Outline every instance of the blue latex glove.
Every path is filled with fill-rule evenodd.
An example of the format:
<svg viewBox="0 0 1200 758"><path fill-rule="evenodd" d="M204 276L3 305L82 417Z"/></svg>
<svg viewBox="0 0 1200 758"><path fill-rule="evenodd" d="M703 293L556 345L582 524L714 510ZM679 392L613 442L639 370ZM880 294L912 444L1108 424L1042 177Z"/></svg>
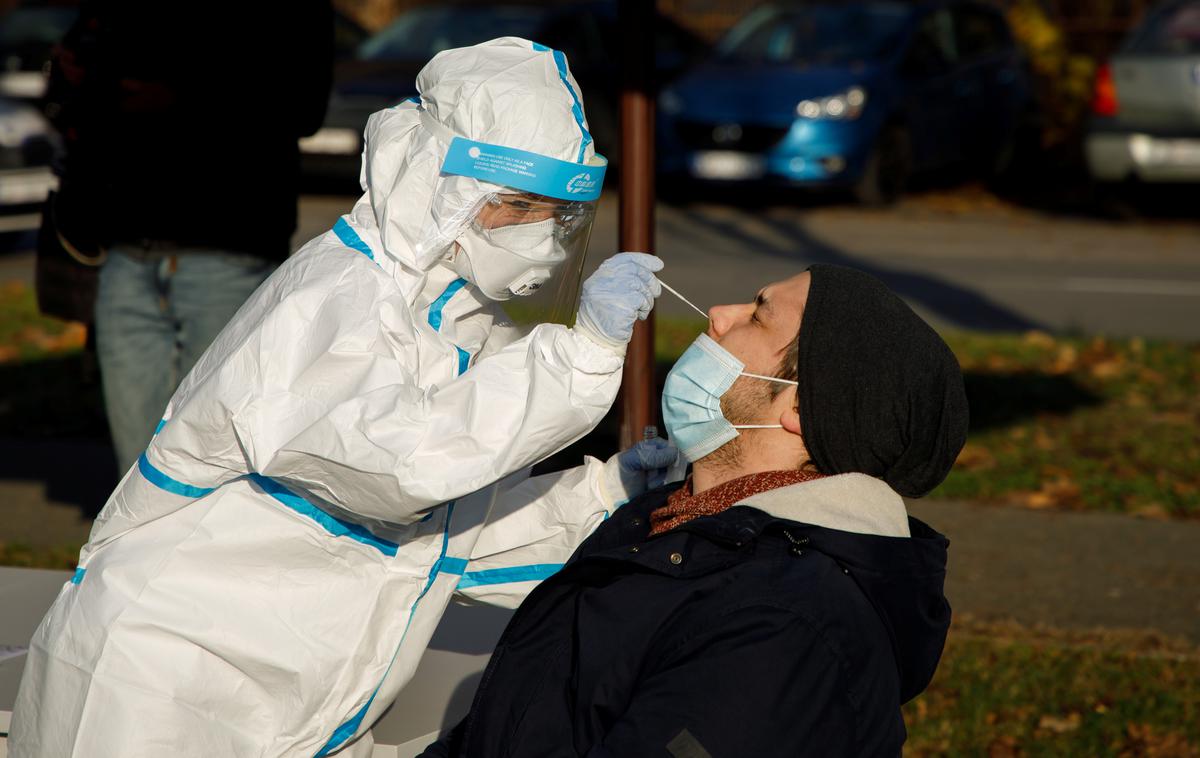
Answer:
<svg viewBox="0 0 1200 758"><path fill-rule="evenodd" d="M655 256L642 253L623 252L607 259L583 284L576 329L598 343L621 351L631 338L634 324L637 320L646 319L662 289L653 273L663 268L663 262Z"/></svg>
<svg viewBox="0 0 1200 758"><path fill-rule="evenodd" d="M662 438L653 438L638 443L610 458L605 465L605 487L614 505L618 505L663 484L669 467L679 458L678 450L670 441Z"/></svg>

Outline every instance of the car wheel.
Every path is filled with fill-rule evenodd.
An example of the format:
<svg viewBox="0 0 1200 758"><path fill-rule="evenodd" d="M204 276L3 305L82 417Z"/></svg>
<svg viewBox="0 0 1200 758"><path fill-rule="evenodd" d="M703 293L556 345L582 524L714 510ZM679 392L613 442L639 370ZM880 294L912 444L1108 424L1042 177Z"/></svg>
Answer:
<svg viewBox="0 0 1200 758"><path fill-rule="evenodd" d="M893 204L900 196L906 187L911 169L911 149L907 130L899 126L889 126L882 131L868 159L863 174L853 187L854 198L861 204L869 206L883 206Z"/></svg>

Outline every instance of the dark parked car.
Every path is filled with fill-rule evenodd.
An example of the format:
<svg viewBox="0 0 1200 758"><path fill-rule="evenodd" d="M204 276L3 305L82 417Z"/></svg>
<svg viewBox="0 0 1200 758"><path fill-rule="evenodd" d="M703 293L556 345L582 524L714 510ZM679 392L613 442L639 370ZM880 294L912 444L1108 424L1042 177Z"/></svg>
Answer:
<svg viewBox="0 0 1200 758"><path fill-rule="evenodd" d="M61 39L78 15L78 9L69 5L27 2L0 15L0 96L33 101L44 95L52 47Z"/></svg>
<svg viewBox="0 0 1200 758"><path fill-rule="evenodd" d="M60 140L39 109L39 101L45 93L51 51L77 17L78 10L71 6L27 2L0 14L0 213L26 212L36 207L58 183L50 167L60 149Z"/></svg>
<svg viewBox="0 0 1200 758"><path fill-rule="evenodd" d="M616 162L617 106L621 41L615 0L575 3L520 0L504 0L494 3L444 1L412 8L359 46L355 58L339 63L325 126L316 134L302 141L305 174L309 177L340 180L344 186L357 179L364 127L370 114L415 95L415 76L437 52L505 36L523 37L564 52L583 93L585 109L598 152ZM656 22L656 75L660 82L670 81L707 52L707 46L696 36L660 14Z"/></svg>
<svg viewBox="0 0 1200 758"><path fill-rule="evenodd" d="M1117 183L1133 179L1143 182L1200 182L1200 0L1173 0L1156 7L1130 35L1116 55L1098 70L1091 122L1086 140L1087 161L1093 178L1101 182Z"/></svg>
<svg viewBox="0 0 1200 758"><path fill-rule="evenodd" d="M734 26L718 44L710 61L693 70L659 96L659 168L668 176L687 183L772 182L795 186L849 188L865 204L893 201L914 172L967 164L999 167L1011 157L1021 126L1032 118L1032 96L1027 67L1002 14L987 5L952 1L918 4L867 2L844 4L779 4L760 7Z"/></svg>

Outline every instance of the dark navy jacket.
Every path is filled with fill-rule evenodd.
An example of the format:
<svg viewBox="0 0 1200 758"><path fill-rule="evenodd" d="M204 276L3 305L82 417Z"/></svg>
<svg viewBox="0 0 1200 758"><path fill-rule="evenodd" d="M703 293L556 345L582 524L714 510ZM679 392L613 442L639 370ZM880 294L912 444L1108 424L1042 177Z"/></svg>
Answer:
<svg viewBox="0 0 1200 758"><path fill-rule="evenodd" d="M664 534L649 538L649 512L665 504L672 487L652 491L622 507L583 543L563 569L534 590L514 615L485 671L469 715L448 736L426 749L425 758L448 756L532 758L546 756L716 758L783 756L898 756L906 736L900 706L925 688L937 665L951 618L942 590L948 540L918 520L909 519L911 538L865 535L797 523L743 505L693 521Z"/></svg>

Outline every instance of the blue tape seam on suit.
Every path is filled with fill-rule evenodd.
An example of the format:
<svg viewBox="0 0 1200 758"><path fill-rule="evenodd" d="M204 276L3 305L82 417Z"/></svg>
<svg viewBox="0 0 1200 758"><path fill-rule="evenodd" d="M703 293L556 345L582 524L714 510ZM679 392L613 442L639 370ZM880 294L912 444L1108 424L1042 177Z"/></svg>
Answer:
<svg viewBox="0 0 1200 758"><path fill-rule="evenodd" d="M295 511L315 521L333 535L346 537L376 549L389 556L394 556L398 548L397 544L377 537L361 526L353 523L337 519L275 481L259 474L250 474L248 478L274 499ZM176 480L154 467L143 453L138 462L139 471L147 481L165 491L185 497L200 498L213 492L215 488L200 488Z"/></svg>
<svg viewBox="0 0 1200 758"><path fill-rule="evenodd" d="M467 284L466 279L460 278L451 282L443 292L433 302L430 307L428 317L428 322L431 328L435 331L439 331L443 321L442 313L445 306L448 302L460 289Z"/></svg>
<svg viewBox="0 0 1200 758"><path fill-rule="evenodd" d="M387 670L374 691L363 706L346 722L336 729L330 739L314 758L321 758L336 750L348 739L356 733L391 669L407 635L412 619L415 615L420 602L429 590L440 572L461 574L467 562L464 558L446 558L451 520L455 503L453 501L448 504L443 533L443 544L439 558L432 567L427 583L411 608L404 632Z"/></svg>
<svg viewBox="0 0 1200 758"><path fill-rule="evenodd" d="M582 106L578 95L570 84L567 75L567 66L565 55L561 52L535 42L531 44L535 51L550 52L553 58L561 81L573 99L572 113L581 132L582 138L577 161L582 163L586 146L592 142L592 138L584 124Z"/></svg>
<svg viewBox="0 0 1200 758"><path fill-rule="evenodd" d="M450 283L440 296L434 300L429 309L428 320L429 326L438 332L443 322L443 311L446 304L468 283L464 278L459 278ZM469 367L471 357L469 352L456 345L458 363L458 375L462 375Z"/></svg>
<svg viewBox="0 0 1200 758"><path fill-rule="evenodd" d="M535 565L518 566L463 573L457 589L466 589L479 586L532 581L541 581L555 574L562 568L563 564L533 564Z"/></svg>
<svg viewBox="0 0 1200 758"><path fill-rule="evenodd" d="M333 227L333 231L342 242L349 247L362 253L368 258L373 261L375 260L373 253L370 248L344 218L339 218Z"/></svg>
<svg viewBox="0 0 1200 758"><path fill-rule="evenodd" d="M138 460L138 469L146 480L163 490L176 495L193 498L200 498L214 491L214 488L200 488L177 481L154 467L143 453Z"/></svg>
<svg viewBox="0 0 1200 758"><path fill-rule="evenodd" d="M250 474L248 478L274 499L294 511L315 521L331 534L345 537L374 548L391 558L396 555L399 545L376 536L360 525L336 518L288 489L277 481L259 474Z"/></svg>

